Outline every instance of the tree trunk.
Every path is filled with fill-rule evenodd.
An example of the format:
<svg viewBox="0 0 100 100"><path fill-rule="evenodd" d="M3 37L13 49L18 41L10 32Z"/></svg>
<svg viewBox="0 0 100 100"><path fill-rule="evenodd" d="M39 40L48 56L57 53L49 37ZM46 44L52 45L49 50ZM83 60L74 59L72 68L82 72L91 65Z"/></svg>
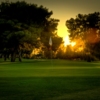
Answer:
<svg viewBox="0 0 100 100"><path fill-rule="evenodd" d="M19 61L22 62L21 55L21 51L19 51Z"/></svg>
<svg viewBox="0 0 100 100"><path fill-rule="evenodd" d="M11 62L15 62L16 56L16 51L12 51L11 56Z"/></svg>
<svg viewBox="0 0 100 100"><path fill-rule="evenodd" d="M5 52L4 57L4 61L6 61L7 57Z"/></svg>

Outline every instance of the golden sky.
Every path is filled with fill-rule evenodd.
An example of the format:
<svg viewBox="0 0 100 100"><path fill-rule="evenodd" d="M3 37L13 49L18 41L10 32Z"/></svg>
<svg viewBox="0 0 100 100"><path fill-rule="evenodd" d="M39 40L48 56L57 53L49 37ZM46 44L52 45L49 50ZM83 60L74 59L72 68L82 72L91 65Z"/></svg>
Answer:
<svg viewBox="0 0 100 100"><path fill-rule="evenodd" d="M58 27L58 35L62 37L66 37L68 33L67 31L67 27L65 25L66 20L70 19L71 18L75 18L76 15L80 13L83 14L94 13L92 12L98 11L96 12L100 11L100 0L25 0L25 1L38 4L38 5L42 5L47 8L51 11L51 10L53 11L53 15L50 17L56 18L60 20Z"/></svg>
<svg viewBox="0 0 100 100"><path fill-rule="evenodd" d="M57 19L61 20L60 21L58 27L58 35L62 37L66 37L68 33L67 30L66 26L65 25L66 20L70 19L71 18L75 18L76 15L80 13L82 14L86 14L96 12L94 11L99 12L100 10L100 0L23 0L29 3L34 3L38 5L38 6L41 5L42 5L47 8L51 11L53 11L53 15L50 17ZM24 1L22 0L8 0L11 1ZM5 0L0 0L0 1L4 1Z"/></svg>

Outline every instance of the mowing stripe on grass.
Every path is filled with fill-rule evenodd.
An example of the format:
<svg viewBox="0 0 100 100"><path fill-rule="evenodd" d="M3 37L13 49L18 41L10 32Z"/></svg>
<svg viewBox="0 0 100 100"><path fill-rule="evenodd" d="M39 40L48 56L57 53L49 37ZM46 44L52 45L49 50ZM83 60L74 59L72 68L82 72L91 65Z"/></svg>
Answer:
<svg viewBox="0 0 100 100"><path fill-rule="evenodd" d="M38 61L34 60L30 59L32 60L26 60L21 63L17 62L13 63L10 62L0 63L0 100L100 100L100 67L100 63L93 63L73 61L59 60L53 60L53 66L51 66L50 61L51 60L42 61L36 60Z"/></svg>

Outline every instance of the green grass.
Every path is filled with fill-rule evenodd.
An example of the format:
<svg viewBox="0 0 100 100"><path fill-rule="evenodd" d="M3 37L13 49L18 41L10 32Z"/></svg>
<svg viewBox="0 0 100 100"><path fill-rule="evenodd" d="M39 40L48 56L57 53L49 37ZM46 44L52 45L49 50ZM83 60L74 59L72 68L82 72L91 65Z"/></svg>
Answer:
<svg viewBox="0 0 100 100"><path fill-rule="evenodd" d="M92 62L90 63L82 61L76 61L56 60L52 60L52 62L49 60L34 60L30 59L32 60L23 60L23 62L16 62L12 63L8 61L7 62L3 62L1 59L0 66L0 100L81 100L100 100L100 63L98 62Z"/></svg>

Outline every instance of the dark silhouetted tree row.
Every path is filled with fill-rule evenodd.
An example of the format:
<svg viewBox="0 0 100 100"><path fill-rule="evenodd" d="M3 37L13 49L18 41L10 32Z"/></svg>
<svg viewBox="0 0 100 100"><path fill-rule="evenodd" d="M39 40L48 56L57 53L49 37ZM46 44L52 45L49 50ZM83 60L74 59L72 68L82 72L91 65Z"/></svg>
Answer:
<svg viewBox="0 0 100 100"><path fill-rule="evenodd" d="M16 58L16 54L19 55L19 61L21 61L21 58L22 52L26 52L30 51L30 52L34 49L32 48L37 48L40 46L41 42L45 48L48 48L48 46L47 44L49 40L49 38L51 35L53 39L57 41L54 45L56 50L62 41L62 38L58 37L56 32L55 32L57 29L57 27L59 20L51 18L50 18L53 13L52 11L48 11L48 9L42 6L38 6L35 4L29 4L24 1L19 2L19 1L16 2L2 2L0 5L0 50L1 54L3 54L5 61L10 54L11 58L11 61L14 62Z"/></svg>
<svg viewBox="0 0 100 100"><path fill-rule="evenodd" d="M100 45L100 13L98 12L93 12L95 13L85 14L79 14L75 17L77 18L72 18L66 21L66 25L70 34L70 39L73 40L81 38L84 42L85 44L84 55L93 56L94 56L100 59L100 47L99 49ZM89 56L88 58L90 59Z"/></svg>

